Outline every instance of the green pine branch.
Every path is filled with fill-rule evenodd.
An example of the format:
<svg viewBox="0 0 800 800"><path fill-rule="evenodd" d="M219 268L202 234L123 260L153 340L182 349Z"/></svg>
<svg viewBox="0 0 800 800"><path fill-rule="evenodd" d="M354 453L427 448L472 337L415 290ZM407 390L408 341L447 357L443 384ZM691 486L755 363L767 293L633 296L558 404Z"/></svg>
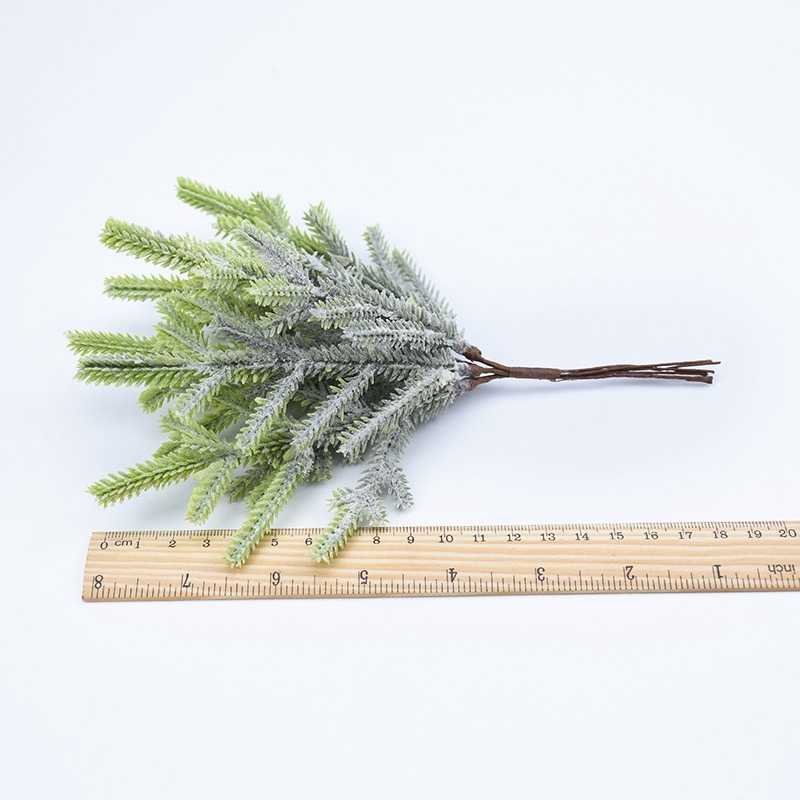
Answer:
<svg viewBox="0 0 800 800"><path fill-rule="evenodd" d="M111 249L171 270L166 275L122 275L105 280L105 293L111 298L153 302L160 319L149 337L119 332L69 331L67 343L77 358L77 378L88 383L142 387L139 402L144 412L164 411L160 423L166 439L151 458L100 480L88 488L100 504L106 505L189 478L197 481L188 501L187 518L196 525L205 523L223 497L246 501L249 515L230 543L226 556L232 566L242 566L303 481L328 480L337 461L364 462L364 471L354 488L336 490L331 500L331 522L310 551L317 560L330 561L360 525L386 524L386 497L402 508L412 504L410 488L399 461L414 428L443 412L458 395L488 381L511 376L563 380L610 377L656 377L711 382L705 362L606 367L570 371L512 368L486 359L464 339L451 309L405 253L390 246L378 225L366 228L366 260L351 251L324 204L311 205L301 227L292 224L282 199L257 193L246 199L180 177L177 195L186 203L211 215L222 241L170 235L111 218L104 227L100 240Z"/></svg>
<svg viewBox="0 0 800 800"><path fill-rule="evenodd" d="M154 457L146 462L140 463L126 470L113 474L94 483L88 490L102 506L107 506L137 495L149 489L160 489L166 486L186 479L206 467L210 460L208 456L187 450L177 449Z"/></svg>

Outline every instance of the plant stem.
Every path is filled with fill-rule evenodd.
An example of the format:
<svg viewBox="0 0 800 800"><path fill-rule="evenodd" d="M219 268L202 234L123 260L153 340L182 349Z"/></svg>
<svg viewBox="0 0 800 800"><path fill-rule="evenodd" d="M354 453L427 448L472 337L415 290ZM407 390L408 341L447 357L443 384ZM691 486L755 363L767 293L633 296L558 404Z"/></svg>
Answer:
<svg viewBox="0 0 800 800"><path fill-rule="evenodd" d="M712 384L714 370L704 368L721 363L710 360L667 362L640 365L626 364L609 365L578 369L564 370L556 368L522 367L510 367L484 358L480 350L470 345L463 353L471 370L470 381L470 389L487 382L501 378L535 379L556 382L574 380L587 380L609 378L637 378L679 380Z"/></svg>

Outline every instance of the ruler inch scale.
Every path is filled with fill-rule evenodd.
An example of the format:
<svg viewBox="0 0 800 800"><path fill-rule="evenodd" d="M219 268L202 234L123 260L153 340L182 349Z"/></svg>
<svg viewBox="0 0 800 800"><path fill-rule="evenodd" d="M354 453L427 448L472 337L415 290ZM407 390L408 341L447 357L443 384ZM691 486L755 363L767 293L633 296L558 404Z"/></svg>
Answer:
<svg viewBox="0 0 800 800"><path fill-rule="evenodd" d="M800 521L754 521L748 522L406 526L359 529L331 564L317 563L308 556L311 544L322 528L275 529L270 531L244 567L233 570L222 558L233 530L173 530L93 532L87 555L82 594L85 601L105 601L430 596L540 594L779 591L800 590Z"/></svg>

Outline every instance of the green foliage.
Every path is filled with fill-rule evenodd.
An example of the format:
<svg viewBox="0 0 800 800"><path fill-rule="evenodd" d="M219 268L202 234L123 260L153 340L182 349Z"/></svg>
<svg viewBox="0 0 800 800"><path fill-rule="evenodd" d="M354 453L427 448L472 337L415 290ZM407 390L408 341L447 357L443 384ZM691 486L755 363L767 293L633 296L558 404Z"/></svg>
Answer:
<svg viewBox="0 0 800 800"><path fill-rule="evenodd" d="M232 566L242 566L302 482L329 478L335 458L367 462L356 488L337 490L331 499L332 521L310 552L319 560L330 561L358 525L386 524L386 495L400 508L411 504L411 495L399 459L414 427L441 412L471 385L462 355L467 349L451 312L404 254L390 248L378 226L364 233L370 260L362 263L348 247L324 205L312 206L304 217L305 229L292 225L281 198L255 194L245 200L187 179L178 179L178 196L190 205L214 215L222 241L200 241L110 219L100 239L111 248L171 270L166 275L117 277L106 280L106 294L119 299L154 301L161 317L152 336L73 331L68 334L70 347L78 357L78 378L89 383L143 386L139 404L149 413L167 406L160 423L168 438L150 460L96 482L89 490L104 506L189 477L198 480L188 504L187 519L202 525L223 497L246 501L250 514L229 545L227 557Z"/></svg>
<svg viewBox="0 0 800 800"><path fill-rule="evenodd" d="M157 275L151 276L136 276L124 275L116 277L108 278L105 282L105 293L109 296L114 298L140 301L157 300L171 293L184 287L185 281L178 277Z"/></svg>
<svg viewBox="0 0 800 800"><path fill-rule="evenodd" d="M89 487L89 491L104 507L136 495L150 488L160 488L188 478L208 465L209 457L198 453L189 447L173 449L154 455L152 459L121 472L110 475Z"/></svg>

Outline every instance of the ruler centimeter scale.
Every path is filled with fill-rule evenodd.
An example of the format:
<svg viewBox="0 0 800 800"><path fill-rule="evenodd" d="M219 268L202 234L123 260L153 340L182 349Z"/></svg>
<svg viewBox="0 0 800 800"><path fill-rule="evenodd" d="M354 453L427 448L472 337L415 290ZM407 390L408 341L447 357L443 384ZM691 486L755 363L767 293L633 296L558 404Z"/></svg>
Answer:
<svg viewBox="0 0 800 800"><path fill-rule="evenodd" d="M800 521L764 522L420 526L359 529L331 564L320 564L309 558L309 547L321 528L276 529L270 532L242 569L231 569L222 557L232 530L94 532L89 545L83 587L83 600L104 601L535 594L767 591L800 589L797 572L800 561Z"/></svg>

